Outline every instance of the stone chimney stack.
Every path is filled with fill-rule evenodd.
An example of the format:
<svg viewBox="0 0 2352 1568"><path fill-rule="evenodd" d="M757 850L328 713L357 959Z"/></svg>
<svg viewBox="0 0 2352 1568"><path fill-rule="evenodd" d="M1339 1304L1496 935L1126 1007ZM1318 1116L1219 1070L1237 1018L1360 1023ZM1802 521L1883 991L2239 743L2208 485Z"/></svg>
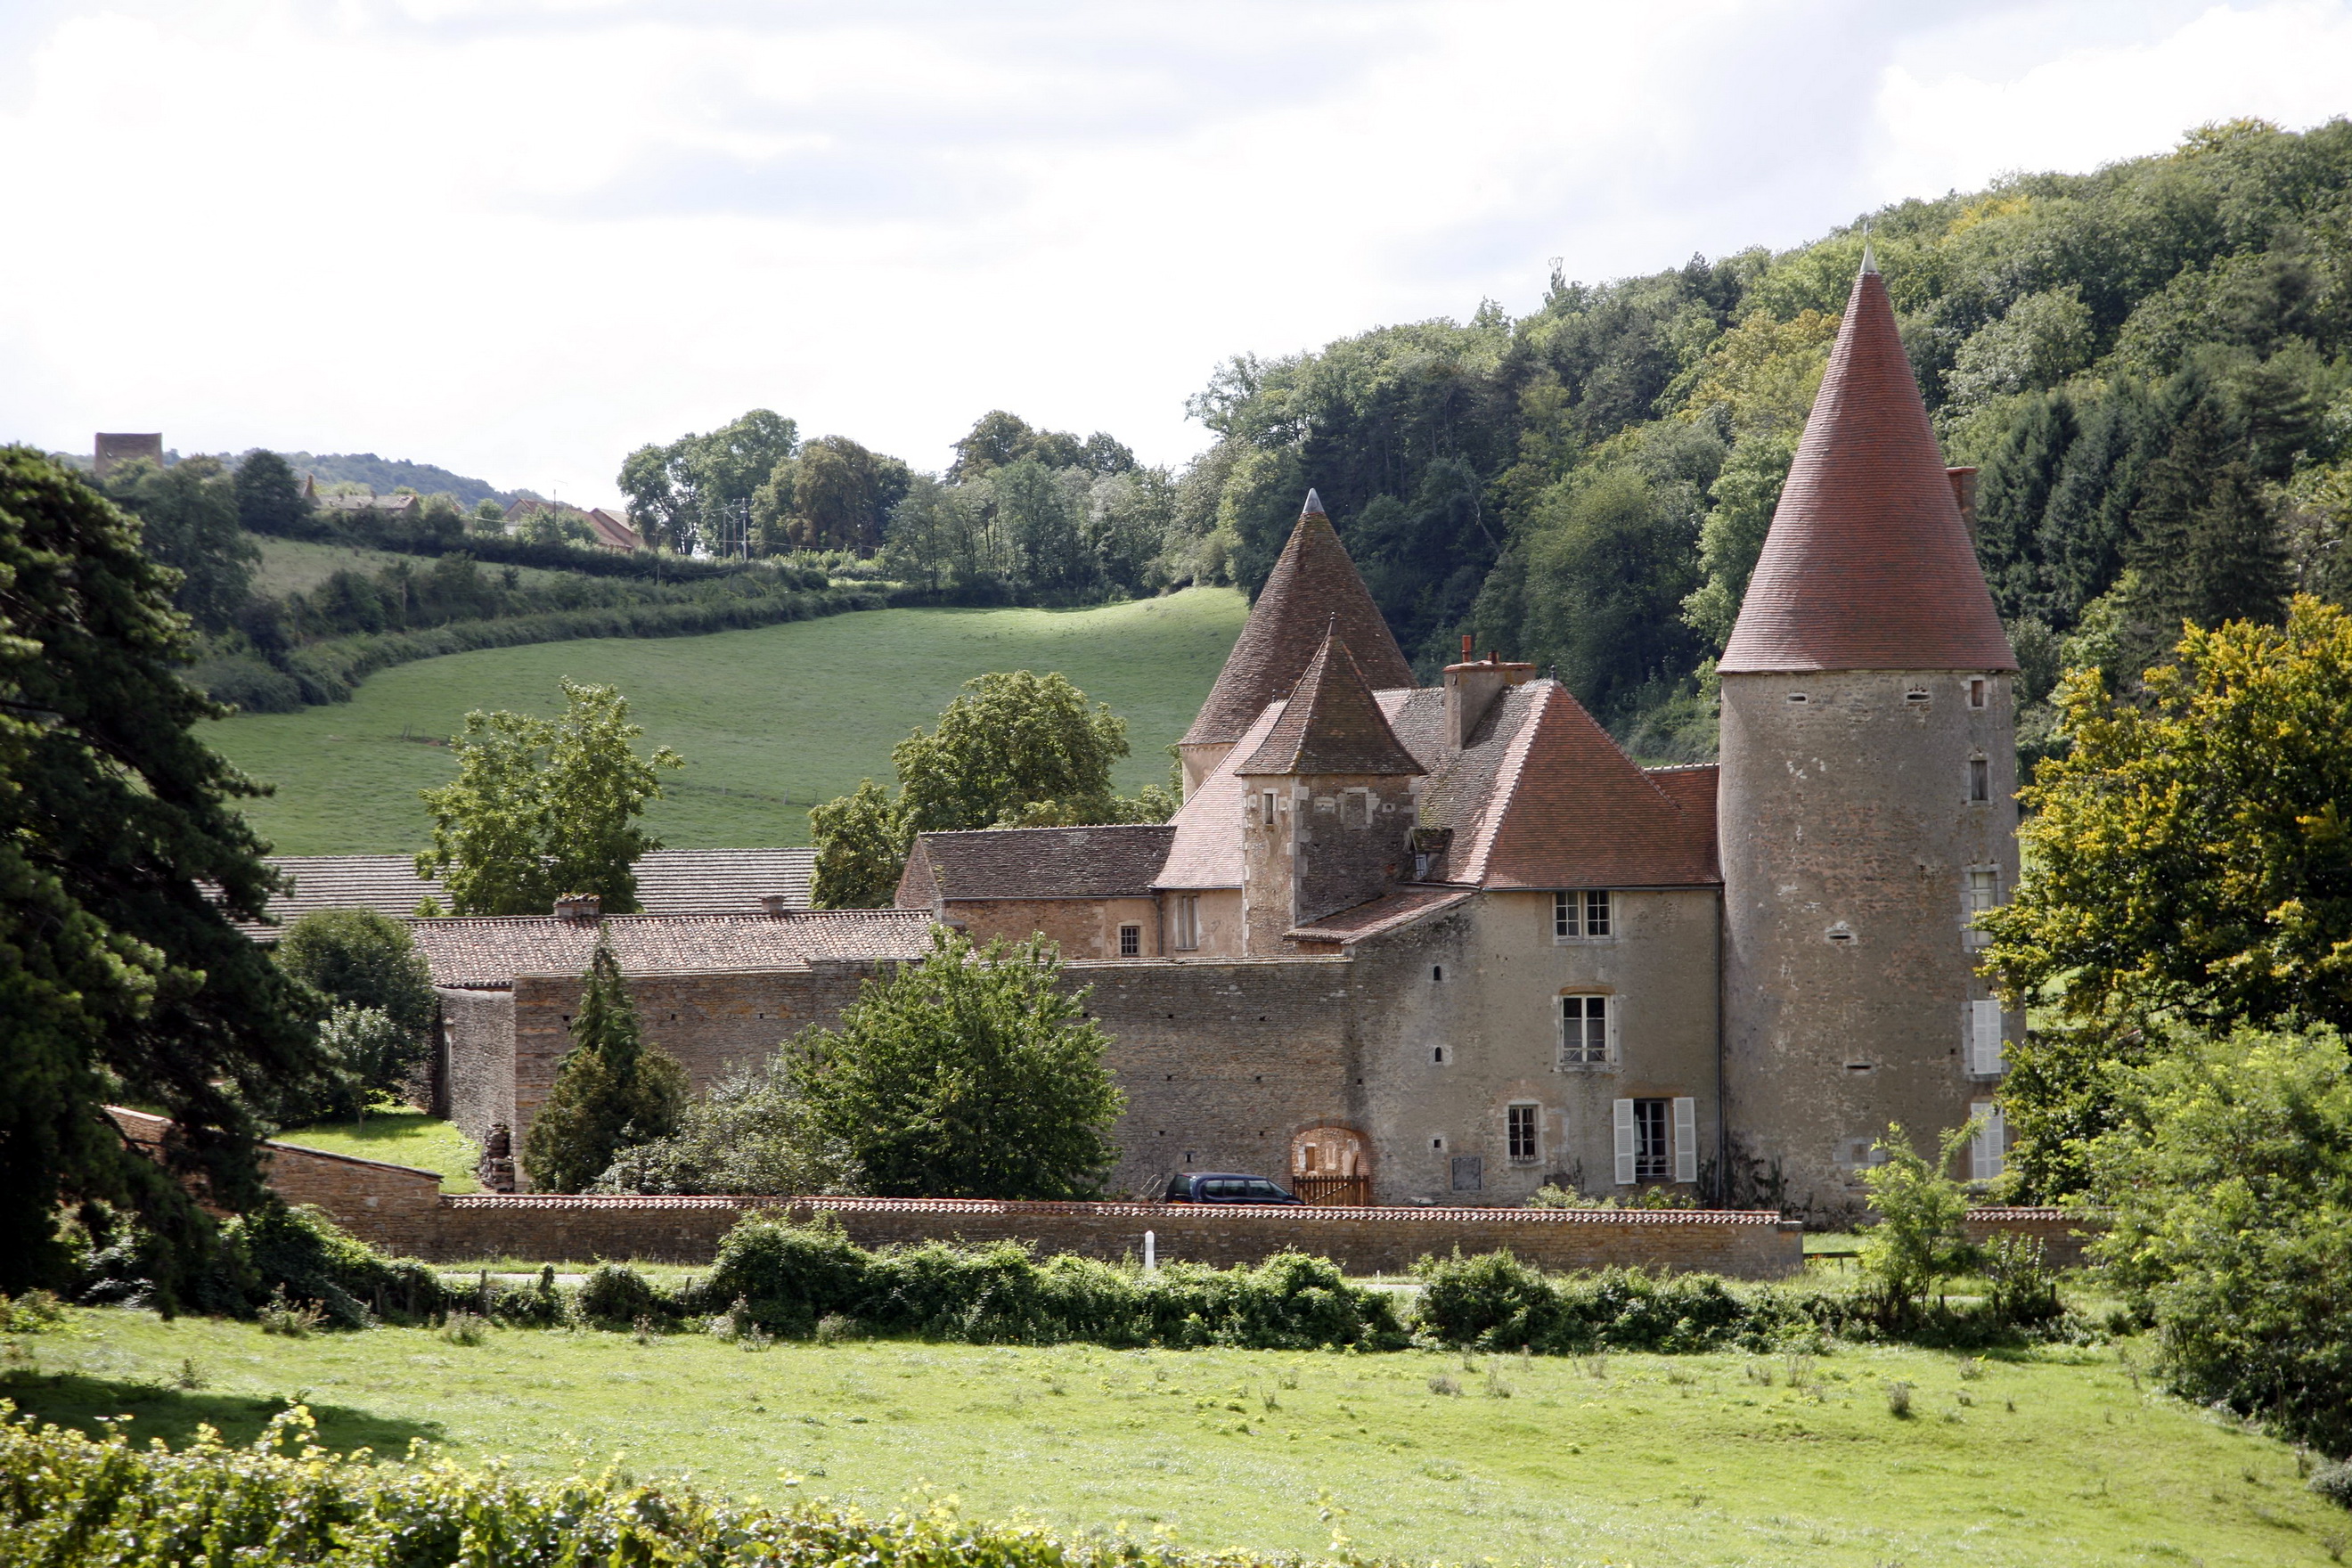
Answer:
<svg viewBox="0 0 2352 1568"><path fill-rule="evenodd" d="M1462 662L1444 668L1444 682L1446 743L1454 750L1464 749L1496 700L1507 689L1524 684L1533 678L1536 667L1531 663L1504 662L1492 649L1484 662L1474 660L1471 637L1463 637Z"/></svg>
<svg viewBox="0 0 2352 1568"><path fill-rule="evenodd" d="M1957 505L1970 539L1975 539L1978 530L1977 500L1979 471L1977 467L1947 468L1946 472Z"/></svg>
<svg viewBox="0 0 2352 1568"><path fill-rule="evenodd" d="M772 917L783 917L793 913L788 894L768 894L761 896L760 901L764 913Z"/></svg>
<svg viewBox="0 0 2352 1568"><path fill-rule="evenodd" d="M554 901L553 913L557 919L583 922L593 922L601 919L601 895L574 893L560 897Z"/></svg>

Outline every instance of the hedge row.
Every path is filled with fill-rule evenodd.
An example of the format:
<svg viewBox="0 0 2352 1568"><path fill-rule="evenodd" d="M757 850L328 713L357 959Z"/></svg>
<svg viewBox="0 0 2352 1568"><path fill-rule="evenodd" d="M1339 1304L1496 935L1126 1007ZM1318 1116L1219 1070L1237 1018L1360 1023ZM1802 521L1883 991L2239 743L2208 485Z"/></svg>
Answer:
<svg viewBox="0 0 2352 1568"><path fill-rule="evenodd" d="M352 636L292 648L275 665L247 656L209 659L192 668L189 678L216 700L253 711L278 712L346 700L368 675L397 665L453 653L581 638L677 637L779 624L883 606L883 594L862 587L733 596L710 601L600 607L460 622L422 630Z"/></svg>
<svg viewBox="0 0 2352 1568"><path fill-rule="evenodd" d="M230 1448L213 1437L176 1451L133 1447L119 1431L100 1441L51 1426L37 1428L0 1400L0 1532L9 1563L29 1568L181 1568L193 1564L331 1565L335 1568L548 1568L595 1564L726 1568L758 1563L855 1564L863 1568L1173 1568L1181 1560L1160 1549L1121 1542L1065 1542L1036 1529L966 1522L946 1506L876 1520L829 1506L772 1507L720 1501L681 1484L637 1484L608 1470L551 1481L525 1481L500 1468L474 1469L441 1462L383 1465L319 1448L307 1408L282 1412L251 1448ZM1208 1568L1246 1568L1259 1560L1233 1554L1191 1560Z"/></svg>
<svg viewBox="0 0 2352 1568"><path fill-rule="evenodd" d="M461 552L486 562L576 572L594 575L678 582L775 572L772 563L702 559L651 551L624 552L563 543L534 542L500 534L475 532L454 527L445 530L416 527L378 518L315 512L296 527L273 531L278 537L352 545L393 552L433 557Z"/></svg>

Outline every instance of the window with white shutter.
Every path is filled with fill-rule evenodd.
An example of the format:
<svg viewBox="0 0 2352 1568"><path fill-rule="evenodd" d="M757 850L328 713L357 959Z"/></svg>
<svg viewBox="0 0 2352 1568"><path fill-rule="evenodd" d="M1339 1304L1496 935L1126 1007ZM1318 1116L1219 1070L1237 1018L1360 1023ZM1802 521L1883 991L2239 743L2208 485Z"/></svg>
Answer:
<svg viewBox="0 0 2352 1568"><path fill-rule="evenodd" d="M1633 1102L1630 1098L1613 1100L1614 1150L1614 1177L1617 1184L1631 1185L1635 1180L1636 1137Z"/></svg>
<svg viewBox="0 0 2352 1568"><path fill-rule="evenodd" d="M1674 1180L1678 1183L1692 1183L1696 1181L1696 1100L1691 1097L1676 1097L1672 1101Z"/></svg>
<svg viewBox="0 0 2352 1568"><path fill-rule="evenodd" d="M1970 1108L1971 1117L1979 1125L1971 1142L1971 1177L1979 1181L1990 1181L2002 1174L2005 1167L2005 1121L1997 1104L1990 1100L1973 1102Z"/></svg>
<svg viewBox="0 0 2352 1568"><path fill-rule="evenodd" d="M1979 999L1969 1003L1969 1055L1970 1074L1980 1077L1999 1077L2004 1071L2003 1056L2004 1047L2001 1007L1998 999Z"/></svg>

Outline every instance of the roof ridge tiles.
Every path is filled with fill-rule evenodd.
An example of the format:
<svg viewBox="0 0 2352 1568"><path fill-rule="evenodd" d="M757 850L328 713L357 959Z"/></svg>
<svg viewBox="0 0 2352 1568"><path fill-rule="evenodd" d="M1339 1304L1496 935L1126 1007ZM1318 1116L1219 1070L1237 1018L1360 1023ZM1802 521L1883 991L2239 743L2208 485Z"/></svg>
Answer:
<svg viewBox="0 0 2352 1568"><path fill-rule="evenodd" d="M2018 667L1985 584L1881 275L1867 269L1857 274L1832 354L1728 643L1717 667L1726 674L1877 669L2013 670Z"/></svg>
<svg viewBox="0 0 2352 1568"><path fill-rule="evenodd" d="M1260 745L1234 769L1238 774L1412 776L1426 771L1398 740L1359 664L1336 630L1329 630L1289 695L1282 715Z"/></svg>

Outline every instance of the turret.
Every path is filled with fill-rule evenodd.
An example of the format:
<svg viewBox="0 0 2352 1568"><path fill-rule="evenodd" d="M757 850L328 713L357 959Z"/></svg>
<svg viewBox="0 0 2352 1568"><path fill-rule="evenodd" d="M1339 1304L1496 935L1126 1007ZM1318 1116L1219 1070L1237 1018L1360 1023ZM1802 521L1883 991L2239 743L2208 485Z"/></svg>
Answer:
<svg viewBox="0 0 2352 1568"><path fill-rule="evenodd" d="M1329 629L1346 643L1364 678L1374 690L1414 686L1410 667L1322 508L1318 495L1310 489L1293 533L1256 597L1245 624L1197 718L1180 744L1188 796L1211 773L1271 702L1279 700L1297 683Z"/></svg>
<svg viewBox="0 0 2352 1568"><path fill-rule="evenodd" d="M1781 1179L1783 1201L1827 1215L1857 1205L1870 1144L1897 1121L1921 1149L1989 1103L2019 1020L2003 1016L1976 963L1972 914L2010 896L2017 871L2011 653L1978 565L1954 479L1944 466L1880 276L1865 256L1801 446L1723 658L1719 832L1725 894L1725 1054L1728 1175ZM1998 1172L1998 1134L1979 1140L1965 1175Z"/></svg>
<svg viewBox="0 0 2352 1568"><path fill-rule="evenodd" d="M1327 633L1263 742L1234 769L1243 784L1245 947L1252 955L1282 952L1284 933L1295 926L1377 898L1398 878L1415 818L1415 792L1424 770L1396 738L1360 668L1335 630Z"/></svg>

